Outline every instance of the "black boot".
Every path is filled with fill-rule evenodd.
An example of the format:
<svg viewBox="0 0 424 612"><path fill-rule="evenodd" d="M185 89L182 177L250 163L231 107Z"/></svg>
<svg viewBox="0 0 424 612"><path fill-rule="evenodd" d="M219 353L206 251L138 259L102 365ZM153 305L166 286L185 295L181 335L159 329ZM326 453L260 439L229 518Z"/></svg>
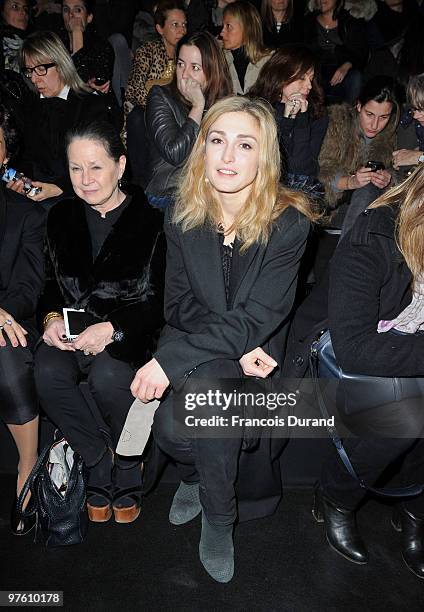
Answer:
<svg viewBox="0 0 424 612"><path fill-rule="evenodd" d="M322 522L325 524L326 536L329 545L337 552L350 561L359 564L367 564L369 557L368 552L359 534L357 529L355 512L337 505L325 497L320 487L315 487L314 503L312 514L317 522Z"/></svg>
<svg viewBox="0 0 424 612"><path fill-rule="evenodd" d="M416 517L403 507L400 507L399 512L402 535L402 557L408 569L420 578L424 578L424 519Z"/></svg>

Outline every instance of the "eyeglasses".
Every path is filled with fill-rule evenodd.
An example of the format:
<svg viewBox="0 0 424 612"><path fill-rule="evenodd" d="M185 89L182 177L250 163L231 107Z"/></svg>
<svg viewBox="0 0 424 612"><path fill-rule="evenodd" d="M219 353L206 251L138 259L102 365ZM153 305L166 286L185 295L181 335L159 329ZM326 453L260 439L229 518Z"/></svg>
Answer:
<svg viewBox="0 0 424 612"><path fill-rule="evenodd" d="M11 2L8 6L11 10L16 11L16 12L22 10L24 13L29 14L29 6L16 3L17 2Z"/></svg>
<svg viewBox="0 0 424 612"><path fill-rule="evenodd" d="M50 68L56 66L56 63L48 63L46 64L41 64L31 68L32 67L27 67L25 66L22 71L23 75L27 78L29 79L31 78L34 71L36 75L41 76L45 76Z"/></svg>

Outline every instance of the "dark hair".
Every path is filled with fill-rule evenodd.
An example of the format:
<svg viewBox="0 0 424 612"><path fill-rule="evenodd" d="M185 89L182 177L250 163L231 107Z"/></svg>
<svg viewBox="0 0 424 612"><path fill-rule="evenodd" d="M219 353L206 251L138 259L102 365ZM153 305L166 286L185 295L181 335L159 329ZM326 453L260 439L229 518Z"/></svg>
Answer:
<svg viewBox="0 0 424 612"><path fill-rule="evenodd" d="M96 0L80 0L80 1L84 6L87 11L88 14L90 15L94 14L95 4L96 6ZM63 5L63 0L61 0L61 4Z"/></svg>
<svg viewBox="0 0 424 612"><path fill-rule="evenodd" d="M190 35L185 35L178 43L176 51L177 62L182 46L194 46L198 48L200 52L202 60L202 66L206 80L206 85L204 93L206 109L210 108L217 100L229 95L233 94L233 86L227 62L224 53L216 39L208 31L203 31ZM183 97L179 91L177 85L177 77L175 70L171 84L173 95L177 97L187 106L187 102Z"/></svg>
<svg viewBox="0 0 424 612"><path fill-rule="evenodd" d="M173 10L180 10L186 14L186 10L184 5L181 0L160 0L160 2L158 3L154 12L154 19L155 25L158 25L163 28L169 12Z"/></svg>
<svg viewBox="0 0 424 612"><path fill-rule="evenodd" d="M5 23L4 20L3 14L6 0L0 0L0 24ZM31 0L26 0L28 7L29 11L29 15L27 16L31 17Z"/></svg>
<svg viewBox="0 0 424 612"><path fill-rule="evenodd" d="M13 116L7 108L7 107L0 103L0 127L3 132L6 148L6 152L8 159L13 158L17 154L19 143L19 135L16 123Z"/></svg>
<svg viewBox="0 0 424 612"><path fill-rule="evenodd" d="M324 96L322 89L318 83L317 78L316 58L314 54L306 47L302 45L285 45L278 49L265 64L262 68L255 83L250 89L248 93L249 97L253 97L264 98L274 106L280 100L283 87L299 79L310 69L314 69L315 75L312 81L312 87L308 99L311 115L314 119L325 115Z"/></svg>
<svg viewBox="0 0 424 612"><path fill-rule="evenodd" d="M272 0L262 0L260 12L263 23L270 31L276 23L272 9ZM293 16L293 4L294 0L289 0L286 12L286 16L285 23L289 22Z"/></svg>
<svg viewBox="0 0 424 612"><path fill-rule="evenodd" d="M114 126L107 122L102 120L86 123L80 123L68 131L66 135L66 150L74 139L86 139L94 141L101 142L109 156L117 163L121 155L126 155L125 148L121 140L119 133Z"/></svg>
<svg viewBox="0 0 424 612"><path fill-rule="evenodd" d="M393 78L386 76L380 75L372 78L364 84L357 99L357 103L363 105L370 101L374 101L378 103L389 102L397 109L399 106L398 91L398 87L395 80Z"/></svg>

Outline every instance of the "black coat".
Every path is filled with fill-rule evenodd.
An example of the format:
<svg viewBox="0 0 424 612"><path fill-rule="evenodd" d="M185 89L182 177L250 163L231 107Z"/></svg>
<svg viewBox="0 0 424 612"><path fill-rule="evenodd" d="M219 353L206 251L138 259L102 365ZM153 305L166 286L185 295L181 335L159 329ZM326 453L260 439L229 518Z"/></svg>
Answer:
<svg viewBox="0 0 424 612"><path fill-rule="evenodd" d="M411 273L397 247L395 240L395 225L397 209L387 207L377 209L366 211L360 216L352 229L340 243L331 263L329 298L329 327L337 361L345 371L375 376L424 376L424 337L413 335L396 335L376 332L379 320L391 320L397 317L411 301Z"/></svg>
<svg viewBox="0 0 424 612"><path fill-rule="evenodd" d="M309 111L302 113L298 113L294 120L284 117L284 104L277 103L275 109L275 115L277 123L279 135L279 142L282 159L285 160L285 168L288 173L310 176L316 178L319 173L319 166L318 159L321 148L327 129L329 120L327 115L313 120Z"/></svg>
<svg viewBox="0 0 424 612"><path fill-rule="evenodd" d="M22 117L24 144L19 167L27 176L33 180L55 184L71 196L73 192L69 178L68 166L66 157L65 136L68 130L81 122L90 122L96 120L104 120L115 124L118 130L120 126L119 115L115 114L115 109L111 108L109 97L90 93L77 94L71 89L66 101L56 97L52 98L40 99L38 95L31 96L25 101Z"/></svg>
<svg viewBox="0 0 424 612"><path fill-rule="evenodd" d="M335 52L336 64L339 66L346 62L351 62L354 68L363 69L368 58L368 43L366 25L364 19L358 19L351 16L349 12L342 10L338 17L338 33L342 43L341 45L336 46ZM307 14L304 19L304 42L319 58L320 54L317 38L317 12Z"/></svg>
<svg viewBox="0 0 424 612"><path fill-rule="evenodd" d="M155 196L174 195L180 171L190 153L199 132L199 126L195 121L188 117L189 109L175 98L169 86L153 86L148 95L147 99L145 119L149 144L149 150L150 168L146 192Z"/></svg>
<svg viewBox="0 0 424 612"><path fill-rule="evenodd" d="M43 243L45 225L45 211L31 202L17 202L7 201L7 191L0 185L0 307L8 312L28 331L35 335L35 315L38 299L44 285Z"/></svg>
<svg viewBox="0 0 424 612"><path fill-rule="evenodd" d="M281 365L285 346L289 318L293 305L297 282L299 263L305 247L309 226L307 219L290 207L277 220L267 246L254 244L243 255L239 254L236 242L233 252L229 299L227 305L218 234L207 227L194 229L184 233L167 218L165 229L167 237L167 261L165 307L166 325L161 335L159 347L155 355L175 390L183 385L189 372L198 365L217 359L238 360L244 354L260 346Z"/></svg>
<svg viewBox="0 0 424 612"><path fill-rule="evenodd" d="M47 241L49 261L56 275L48 282L43 302L47 310L59 310L63 307L82 308L97 320L111 322L115 330L123 330L125 340L109 344L105 349L115 358L138 364L148 360L163 322L163 288L165 264L165 239L162 229L162 214L148 205L143 192L136 188L127 190L133 197L113 227L94 262L92 258L92 246L85 211L87 204L78 198L60 201L49 213L47 225Z"/></svg>

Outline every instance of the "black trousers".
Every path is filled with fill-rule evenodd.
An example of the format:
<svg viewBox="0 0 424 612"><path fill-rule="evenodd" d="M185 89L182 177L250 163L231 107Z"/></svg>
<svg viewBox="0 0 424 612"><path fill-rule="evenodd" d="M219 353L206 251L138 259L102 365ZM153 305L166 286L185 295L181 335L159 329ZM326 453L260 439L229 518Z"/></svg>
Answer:
<svg viewBox="0 0 424 612"><path fill-rule="evenodd" d="M204 438L196 437L194 430L191 436L183 433L178 425L181 421L174 412L173 397L171 393L161 404L155 414L153 429L153 435L158 446L175 461L181 480L187 483L199 483L200 497L201 504L209 522L215 525L228 525L233 523L237 516L237 505L235 487L237 477L239 460L242 444L242 438ZM210 378L214 380L228 378L240 379L241 370L238 363L228 360L217 360L201 365L190 376L205 379Z"/></svg>
<svg viewBox="0 0 424 612"><path fill-rule="evenodd" d="M107 447L108 436L115 449L130 407L134 400L130 390L135 371L129 364L111 357L106 350L95 356L86 356L80 351L73 352L60 350L42 343L37 349L35 355L35 376L36 386L43 409L67 439L74 450L80 454L88 467L95 465L103 456ZM87 379L89 388L107 428L107 437L103 434L98 421L93 414L79 386L80 381Z"/></svg>
<svg viewBox="0 0 424 612"><path fill-rule="evenodd" d="M362 436L343 440L345 448L358 476L372 486L389 466L398 460L402 460L400 475L402 487L412 484L424 484L424 437L424 411L421 399L383 406L370 411L365 420L355 427L362 430ZM347 471L337 453L334 449L323 465L321 476L321 484L326 494L335 502L351 510L355 510L367 493ZM424 494L404 500L405 507L415 516L424 518Z"/></svg>
<svg viewBox="0 0 424 612"><path fill-rule="evenodd" d="M14 424L21 425L34 419L38 414L38 400L35 387L33 369L33 356L30 348L21 346L13 347L7 338L5 347L0 347L0 418L7 424Z"/></svg>

